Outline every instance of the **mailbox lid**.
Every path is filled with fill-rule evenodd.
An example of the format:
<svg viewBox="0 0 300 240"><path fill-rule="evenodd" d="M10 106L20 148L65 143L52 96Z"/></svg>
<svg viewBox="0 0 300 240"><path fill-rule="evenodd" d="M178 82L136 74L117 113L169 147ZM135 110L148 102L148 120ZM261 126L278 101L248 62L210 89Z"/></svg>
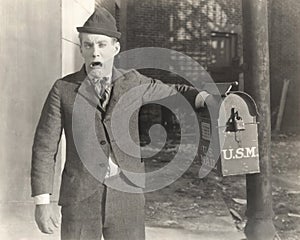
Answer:
<svg viewBox="0 0 300 240"><path fill-rule="evenodd" d="M248 124L257 123L257 116L259 115L256 103L255 102L251 96L243 92L231 92L225 97L224 97L219 109L219 113L218 124L220 126L225 126L232 113L232 110L237 111L239 115L243 120L245 124Z"/></svg>

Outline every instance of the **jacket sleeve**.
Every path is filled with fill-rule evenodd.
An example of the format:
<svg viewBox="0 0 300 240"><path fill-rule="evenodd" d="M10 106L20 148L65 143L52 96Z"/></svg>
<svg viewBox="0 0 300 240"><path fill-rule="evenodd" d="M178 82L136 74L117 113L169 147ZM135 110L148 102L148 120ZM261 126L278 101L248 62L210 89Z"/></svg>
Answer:
<svg viewBox="0 0 300 240"><path fill-rule="evenodd" d="M36 129L32 151L31 181L32 192L32 196L48 193L52 194L56 156L57 154L62 131L62 113L60 96L59 85L60 80L57 80L50 91L42 110L38 125Z"/></svg>
<svg viewBox="0 0 300 240"><path fill-rule="evenodd" d="M193 108L196 108L195 103L196 98L199 93L200 92L196 89L190 86L183 84L166 84L162 82L159 80L150 78L140 74L136 72L137 75L140 80L140 84L145 84L146 88L146 90L143 95L143 102L149 102L158 100L173 96L174 96L179 93L183 95Z"/></svg>

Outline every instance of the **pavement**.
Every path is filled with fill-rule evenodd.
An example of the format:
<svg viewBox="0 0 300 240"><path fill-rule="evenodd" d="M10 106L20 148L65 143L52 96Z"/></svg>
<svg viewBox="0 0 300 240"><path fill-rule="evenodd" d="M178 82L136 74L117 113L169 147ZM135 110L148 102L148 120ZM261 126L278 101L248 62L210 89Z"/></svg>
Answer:
<svg viewBox="0 0 300 240"><path fill-rule="evenodd" d="M240 240L245 239L244 235L235 231L225 231L203 232L197 232L189 231L184 229L180 229L151 227L146 227L146 240L180 240L184 239L187 240ZM0 239L7 240L60 240L59 232L59 228L54 234L47 235L40 233L37 229L36 225L32 221L27 223L19 224L18 225L2 226L0 228Z"/></svg>
<svg viewBox="0 0 300 240"><path fill-rule="evenodd" d="M300 173L295 174L291 173L287 173L283 174L277 174L272 176L272 181L273 185L282 187L282 188L291 190L300 191Z"/></svg>
<svg viewBox="0 0 300 240"><path fill-rule="evenodd" d="M190 240L239 240L246 239L244 235L240 232L234 231L203 231L199 232L199 231L196 232L183 229L161 228L155 228L147 227L146 230L146 240L183 240L181 239Z"/></svg>
<svg viewBox="0 0 300 240"><path fill-rule="evenodd" d="M231 216L217 216L212 215L208 216L201 216L201 228L195 231L185 229L165 227L157 227L146 226L146 240L183 240L181 239L190 240L239 240L246 239L242 232L238 232L233 223ZM59 240L59 228L54 234L46 235L39 232L33 218L34 213L33 203L29 202L25 203L15 202L17 203L0 204L0 239L7 240Z"/></svg>

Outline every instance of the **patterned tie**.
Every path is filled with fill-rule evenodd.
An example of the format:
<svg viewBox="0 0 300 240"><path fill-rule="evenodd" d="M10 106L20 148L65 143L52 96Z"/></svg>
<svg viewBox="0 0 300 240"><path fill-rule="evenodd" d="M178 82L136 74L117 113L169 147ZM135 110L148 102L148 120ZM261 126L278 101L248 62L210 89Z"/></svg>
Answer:
<svg viewBox="0 0 300 240"><path fill-rule="evenodd" d="M104 92L101 98L100 99L100 103L103 108L104 109L105 109L109 101L109 99L111 91L111 86L112 85L108 86L104 89Z"/></svg>
<svg viewBox="0 0 300 240"><path fill-rule="evenodd" d="M96 93L99 98L100 103L103 109L106 107L109 100L109 97L111 92L112 86L109 80L109 78L105 77L104 77L100 79L98 78L94 78L92 81Z"/></svg>

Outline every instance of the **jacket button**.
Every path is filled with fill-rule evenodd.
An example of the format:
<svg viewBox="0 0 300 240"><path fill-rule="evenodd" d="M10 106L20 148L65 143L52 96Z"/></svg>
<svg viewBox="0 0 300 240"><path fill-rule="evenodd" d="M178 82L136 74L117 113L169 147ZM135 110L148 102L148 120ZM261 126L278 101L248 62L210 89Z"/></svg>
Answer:
<svg viewBox="0 0 300 240"><path fill-rule="evenodd" d="M106 167L106 164L105 163L101 163L98 165L102 168Z"/></svg>
<svg viewBox="0 0 300 240"><path fill-rule="evenodd" d="M105 145L107 143L105 142L107 141L104 140L100 141L101 146L102 145Z"/></svg>

